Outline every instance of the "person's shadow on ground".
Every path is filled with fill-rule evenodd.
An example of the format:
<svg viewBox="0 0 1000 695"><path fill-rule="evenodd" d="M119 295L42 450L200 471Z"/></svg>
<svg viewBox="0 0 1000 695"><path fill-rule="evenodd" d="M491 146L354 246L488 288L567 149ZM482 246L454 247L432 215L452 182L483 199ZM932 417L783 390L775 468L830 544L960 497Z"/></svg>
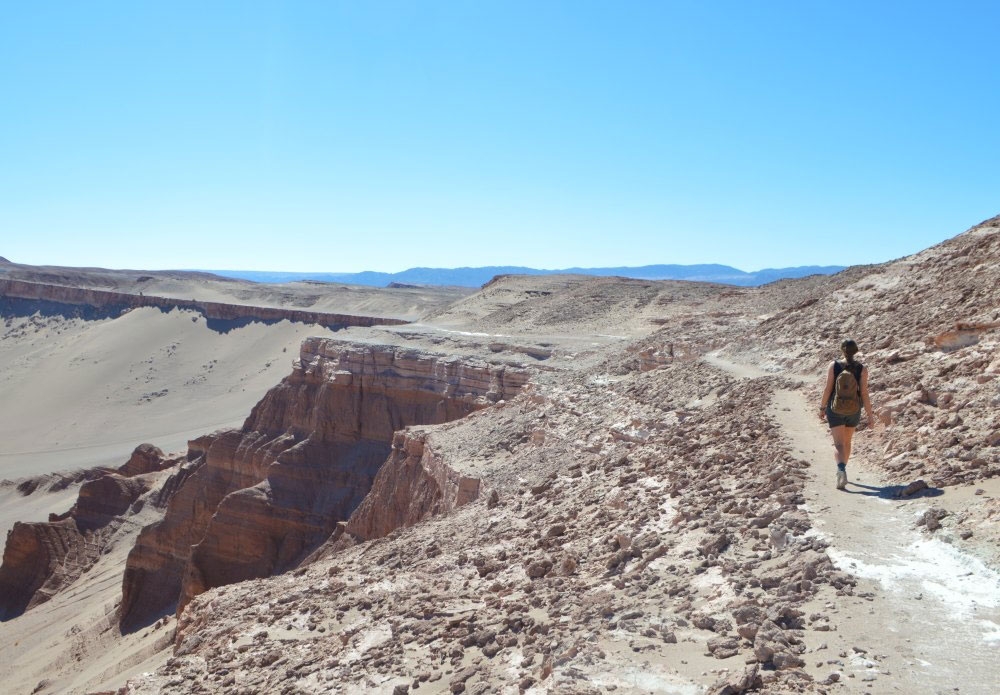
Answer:
<svg viewBox="0 0 1000 695"><path fill-rule="evenodd" d="M883 499L900 501L925 497L936 497L944 494L944 489L928 486L921 479L905 485L872 486L848 481L848 488L842 491L851 494L877 497ZM850 487L863 488L858 490L849 489Z"/></svg>

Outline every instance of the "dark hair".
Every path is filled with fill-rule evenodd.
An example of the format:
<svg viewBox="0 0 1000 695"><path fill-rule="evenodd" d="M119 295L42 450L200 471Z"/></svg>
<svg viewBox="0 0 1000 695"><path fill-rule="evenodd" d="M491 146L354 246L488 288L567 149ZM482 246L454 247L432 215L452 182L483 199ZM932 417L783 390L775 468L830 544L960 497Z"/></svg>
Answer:
<svg viewBox="0 0 1000 695"><path fill-rule="evenodd" d="M857 343L851 339L847 339L842 342L841 346L841 350L847 360L847 364L855 364L854 356L859 350Z"/></svg>

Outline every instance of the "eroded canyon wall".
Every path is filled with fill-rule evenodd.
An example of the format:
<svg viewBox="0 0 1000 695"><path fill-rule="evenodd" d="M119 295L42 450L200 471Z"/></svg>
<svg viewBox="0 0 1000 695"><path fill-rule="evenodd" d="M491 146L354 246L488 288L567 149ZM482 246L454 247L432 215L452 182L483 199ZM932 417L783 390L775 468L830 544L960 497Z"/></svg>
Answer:
<svg viewBox="0 0 1000 695"><path fill-rule="evenodd" d="M177 308L197 311L208 319L227 322L251 321L276 322L283 320L319 325L329 328L339 328L353 326L398 325L409 323L402 319L309 311L294 309L180 299L148 295L135 294L9 279L0 279L0 300L5 299L89 308L109 317L114 317L127 310L142 307L153 307L168 311Z"/></svg>
<svg viewBox="0 0 1000 695"><path fill-rule="evenodd" d="M125 519L138 510L136 502L153 487L156 473L179 463L151 445L145 444L137 448L130 459L116 471L105 469L91 469L84 474L92 477L81 485L76 502L70 510L61 514L51 514L47 522L17 522L7 535L0 572L0 620L11 619L44 602L69 586L96 563ZM36 488L32 486L23 486L24 494L32 494ZM155 495L148 501L155 506L160 498Z"/></svg>
<svg viewBox="0 0 1000 695"><path fill-rule="evenodd" d="M130 555L124 575L121 626L126 632L146 624L209 588L284 571L295 566L331 535L338 522L348 519L369 492L378 471L392 452L394 433L412 425L445 423L518 393L529 377L524 369L391 346L358 344L312 337L304 342L292 374L275 387L256 405L241 429L223 431L192 441L187 458L197 470L172 497L164 520L145 529Z"/></svg>

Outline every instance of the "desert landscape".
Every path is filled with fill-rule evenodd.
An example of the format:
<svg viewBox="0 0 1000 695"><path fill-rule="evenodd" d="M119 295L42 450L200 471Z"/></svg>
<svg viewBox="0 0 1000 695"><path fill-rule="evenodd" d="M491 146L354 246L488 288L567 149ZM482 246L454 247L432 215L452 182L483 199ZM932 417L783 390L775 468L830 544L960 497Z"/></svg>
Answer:
<svg viewBox="0 0 1000 695"><path fill-rule="evenodd" d="M266 285L198 273L26 266L0 259L0 523L6 539L0 576L0 673L5 693L277 693L481 694L995 693L1000 685L1000 216L919 253L892 262L752 287L575 275L498 276L481 288L399 286L380 288L309 282ZM858 428L845 491L835 490L833 448L827 426L816 417L827 368L847 336L859 341L878 418Z"/></svg>

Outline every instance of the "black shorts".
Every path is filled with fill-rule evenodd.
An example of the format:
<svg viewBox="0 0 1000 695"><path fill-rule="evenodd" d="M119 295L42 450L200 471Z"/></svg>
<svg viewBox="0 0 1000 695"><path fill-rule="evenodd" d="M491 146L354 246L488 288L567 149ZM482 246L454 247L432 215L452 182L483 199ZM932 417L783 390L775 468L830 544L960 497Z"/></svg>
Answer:
<svg viewBox="0 0 1000 695"><path fill-rule="evenodd" d="M829 404L826 409L826 418L830 428L841 426L856 428L860 421L861 413L860 409L855 415L845 416L839 415L833 412Z"/></svg>

